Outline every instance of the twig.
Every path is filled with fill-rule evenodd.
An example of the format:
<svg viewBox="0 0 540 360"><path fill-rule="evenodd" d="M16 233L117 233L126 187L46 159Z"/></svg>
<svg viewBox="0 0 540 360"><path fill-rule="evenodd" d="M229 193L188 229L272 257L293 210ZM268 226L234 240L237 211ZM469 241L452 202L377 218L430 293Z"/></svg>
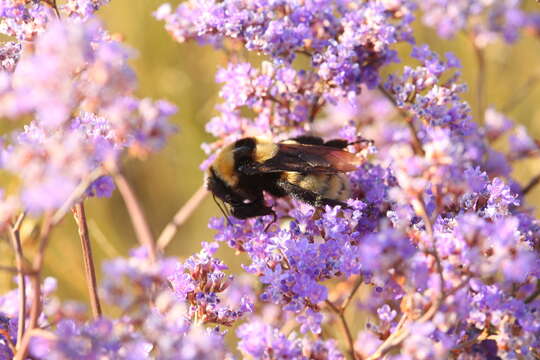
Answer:
<svg viewBox="0 0 540 360"><path fill-rule="evenodd" d="M53 225L51 213L46 213L43 222L39 238L39 247L38 252L33 262L33 272L30 276L33 294L30 312L29 324L21 342L19 349L15 355L14 360L22 360L26 359L32 331L37 328L37 325L42 306L41 301L41 284L40 279L41 271L43 267L45 251L47 246L50 233Z"/></svg>
<svg viewBox="0 0 540 360"><path fill-rule="evenodd" d="M419 196L414 202L415 207L419 213L419 215L423 220L426 227L426 230L431 241L432 250L429 253L433 256L435 260L440 283L440 298L445 298L445 283L442 264L437 248L437 242L433 229L433 224L427 212L424 201Z"/></svg>
<svg viewBox="0 0 540 360"><path fill-rule="evenodd" d="M100 177L104 175L104 171L100 168L96 168L84 179L82 179L78 186L74 190L64 204L56 211L52 217L51 224L53 226L59 223L64 217L72 207L75 202L79 200L81 196L85 193L90 185L96 180Z"/></svg>
<svg viewBox="0 0 540 360"><path fill-rule="evenodd" d="M425 153L424 148L423 150L422 144L418 136L418 133L415 126L413 122L413 118L404 110L400 107L392 95L381 85L379 85L378 89L394 106L398 111L405 121L410 130L413 137L413 141L411 145L412 145L413 149L417 154L424 155Z"/></svg>
<svg viewBox="0 0 540 360"><path fill-rule="evenodd" d="M407 320L407 316L403 315L393 332L378 348L373 354L365 360L372 360L379 359L392 349L397 346L408 337L411 331L407 328L403 328ZM469 276L454 288L446 293L444 297L438 297L436 301L417 321L421 323L428 321L435 315L439 307L446 298L447 297L456 293L468 283L471 277Z"/></svg>
<svg viewBox="0 0 540 360"><path fill-rule="evenodd" d="M454 348L450 349L450 352L454 354L454 355L458 355L461 351L466 349L475 344L479 341L481 341L487 338L489 334L486 327L483 332L481 332L471 338L471 339L463 341L463 342L455 346Z"/></svg>
<svg viewBox="0 0 540 360"><path fill-rule="evenodd" d="M37 328L32 329L27 330L23 339L23 343L21 345L21 350L17 351L15 355L14 360L22 360L33 359L30 357L26 357L31 338L35 336L42 337L49 340L54 341L58 341L58 336L55 334L45 330ZM23 356L22 352L24 348L26 353Z"/></svg>
<svg viewBox="0 0 540 360"><path fill-rule="evenodd" d="M391 349L402 341L409 333L409 329L402 327L406 324L407 319L407 315L403 315L398 323L395 328L393 333L389 335L381 345L377 349L373 354L369 356L366 360L374 360L379 359Z"/></svg>
<svg viewBox="0 0 540 360"><path fill-rule="evenodd" d="M19 270L15 267L0 265L0 271L3 271L15 274L19 274ZM25 275L29 276L35 273L33 270L29 269L27 265L24 263L23 262L23 267L21 272Z"/></svg>
<svg viewBox="0 0 540 360"><path fill-rule="evenodd" d="M5 340L7 344L7 345L14 355L16 352L16 347L11 338L11 336L8 331L1 328L0 329L0 334Z"/></svg>
<svg viewBox="0 0 540 360"><path fill-rule="evenodd" d="M3 271L15 274L19 273L19 271L16 267L6 266L0 265L0 271Z"/></svg>
<svg viewBox="0 0 540 360"><path fill-rule="evenodd" d="M528 304L535 300L540 294L540 279L538 279L536 284L536 288L534 292L527 297L524 302L527 304Z"/></svg>
<svg viewBox="0 0 540 360"><path fill-rule="evenodd" d="M85 275L89 293L91 306L94 319L96 319L102 316L102 311L97 289L96 274L93 259L90 238L86 218L84 205L82 201L73 207L73 214L78 227L79 237L80 237L83 256L84 261Z"/></svg>
<svg viewBox="0 0 540 360"><path fill-rule="evenodd" d="M20 238L20 229L26 213L21 213L12 226L9 233L15 252L15 259L17 271L18 287L18 318L17 341L17 348L21 344L26 326L26 281L23 269L23 251Z"/></svg>
<svg viewBox="0 0 540 360"><path fill-rule="evenodd" d="M397 102L391 94L385 89L383 85L378 85L378 89L393 105L398 111L403 118L409 118L409 114L399 106Z"/></svg>
<svg viewBox="0 0 540 360"><path fill-rule="evenodd" d="M356 354L354 348L354 343L351 331L344 315L344 312L334 304L334 303L327 299L325 302L337 315L340 320L344 332L346 336L349 348L350 356L351 354L351 359L356 360L357 360Z"/></svg>
<svg viewBox="0 0 540 360"><path fill-rule="evenodd" d="M29 323L18 350L14 358L16 360L22 360L26 359L32 331L36 329L39 316L41 312L41 271L43 267L45 252L48 244L49 236L51 229L63 219L65 215L73 205L86 191L90 184L104 174L103 169L96 167L86 178L82 180L62 206L53 214L49 213L45 214L39 238L39 247L38 252L33 261L31 272L24 272L30 276L32 287L33 297L30 312Z"/></svg>
<svg viewBox="0 0 540 360"><path fill-rule="evenodd" d="M308 118L310 123L314 122L317 115L320 110L322 109L326 102L325 100L320 101L320 95L317 95L315 99L311 108L309 117Z"/></svg>
<svg viewBox="0 0 540 360"><path fill-rule="evenodd" d="M484 50L475 43L474 39L472 39L472 42L477 61L477 96L478 121L482 123L484 122L485 110L485 97L486 67L485 54Z"/></svg>
<svg viewBox="0 0 540 360"><path fill-rule="evenodd" d="M437 312L448 294L445 291L445 283L442 265L436 246L436 239L433 230L433 224L427 213L425 205L421 197L414 200L413 206L416 210L418 214L423 220L429 237L430 237L432 248L429 252L434 258L435 260L440 283L440 293L429 308L417 321L420 322L425 322L430 320ZM394 331L367 360L372 360L379 359L395 347L405 340L410 333L410 329L406 328L401 329L404 325L406 320L406 314L400 320ZM463 281L457 288L452 290L449 294L455 292L465 285L468 281Z"/></svg>
<svg viewBox="0 0 540 360"><path fill-rule="evenodd" d="M526 195L535 187L540 183L540 174L534 176L524 188L523 187L522 193L524 196Z"/></svg>
<svg viewBox="0 0 540 360"><path fill-rule="evenodd" d="M44 2L52 8L53 8L58 19L61 19L61 15L58 8L56 0L44 0Z"/></svg>
<svg viewBox="0 0 540 360"><path fill-rule="evenodd" d="M157 248L161 251L163 251L173 239L178 230L199 206L208 194L208 192L203 184L192 196L178 211L174 216L172 220L168 223L161 233L158 239L157 244Z"/></svg>
<svg viewBox="0 0 540 360"><path fill-rule="evenodd" d="M126 179L120 171L114 171L113 174L114 180L123 199L130 216L135 233L140 244L146 247L151 262L155 262L156 258L156 244L142 208L133 190Z"/></svg>
<svg viewBox="0 0 540 360"><path fill-rule="evenodd" d="M360 287L362 284L364 280L363 275L359 275L354 285L352 290L343 303L340 308L340 310L343 314L347 308L354 297L357 291Z"/></svg>

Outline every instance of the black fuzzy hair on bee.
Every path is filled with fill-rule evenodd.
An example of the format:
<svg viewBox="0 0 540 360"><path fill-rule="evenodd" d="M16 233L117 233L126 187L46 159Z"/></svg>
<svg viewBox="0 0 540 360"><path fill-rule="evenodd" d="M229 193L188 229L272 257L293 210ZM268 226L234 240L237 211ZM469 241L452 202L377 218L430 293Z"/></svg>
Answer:
<svg viewBox="0 0 540 360"><path fill-rule="evenodd" d="M244 219L273 214L275 222L277 217L273 209L265 204L263 192L267 192L276 197L290 196L317 207L340 205L347 208L345 201L350 197L350 185L348 179L343 173L354 170L362 163L362 159L344 149L350 144L347 140L337 139L324 142L322 138L311 136L304 136L277 143L258 137L249 137L238 140L222 149L208 170L206 178L206 186L214 195L230 207L231 215L239 219ZM226 212L220 207L228 220Z"/></svg>

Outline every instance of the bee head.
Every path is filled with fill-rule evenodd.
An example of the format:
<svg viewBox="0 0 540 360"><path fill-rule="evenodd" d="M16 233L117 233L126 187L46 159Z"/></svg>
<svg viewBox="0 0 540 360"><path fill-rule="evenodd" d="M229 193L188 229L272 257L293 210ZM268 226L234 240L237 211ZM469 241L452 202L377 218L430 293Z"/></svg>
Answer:
<svg viewBox="0 0 540 360"><path fill-rule="evenodd" d="M225 182L225 181L218 176L213 166L212 166L207 173L205 181L206 183L206 187L212 194L225 202L230 203L231 199L231 191L229 187Z"/></svg>

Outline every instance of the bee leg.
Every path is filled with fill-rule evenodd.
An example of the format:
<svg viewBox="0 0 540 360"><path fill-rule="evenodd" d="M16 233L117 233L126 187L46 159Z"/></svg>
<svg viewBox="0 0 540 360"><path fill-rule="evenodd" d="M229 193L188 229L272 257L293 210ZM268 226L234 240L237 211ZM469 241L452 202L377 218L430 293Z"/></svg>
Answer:
<svg viewBox="0 0 540 360"><path fill-rule="evenodd" d="M277 222L277 215L272 209L271 213L273 217L272 221L268 223L264 230L264 232L268 232L267 231L271 225Z"/></svg>
<svg viewBox="0 0 540 360"><path fill-rule="evenodd" d="M274 213L272 208L268 207L261 201L256 201L258 202L236 204L232 206L232 215L239 219L244 219L261 216L272 214Z"/></svg>

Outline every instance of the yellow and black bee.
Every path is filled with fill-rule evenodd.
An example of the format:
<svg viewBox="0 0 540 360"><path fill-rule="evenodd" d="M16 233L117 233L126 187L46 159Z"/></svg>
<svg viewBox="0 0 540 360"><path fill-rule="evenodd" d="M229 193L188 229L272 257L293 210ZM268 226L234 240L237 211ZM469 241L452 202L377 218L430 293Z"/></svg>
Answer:
<svg viewBox="0 0 540 360"><path fill-rule="evenodd" d="M258 137L249 137L238 140L222 149L209 169L206 178L206 186L214 195L230 206L232 215L237 218L243 219L271 214L275 216L274 210L265 204L263 193L265 191L276 197L290 196L317 207L328 205L332 206L339 205L346 207L345 201L350 197L350 185L348 179L343 173L355 170L363 161L354 154L344 150L350 143L340 139L324 142L321 138L312 136L304 136L277 143Z"/></svg>

